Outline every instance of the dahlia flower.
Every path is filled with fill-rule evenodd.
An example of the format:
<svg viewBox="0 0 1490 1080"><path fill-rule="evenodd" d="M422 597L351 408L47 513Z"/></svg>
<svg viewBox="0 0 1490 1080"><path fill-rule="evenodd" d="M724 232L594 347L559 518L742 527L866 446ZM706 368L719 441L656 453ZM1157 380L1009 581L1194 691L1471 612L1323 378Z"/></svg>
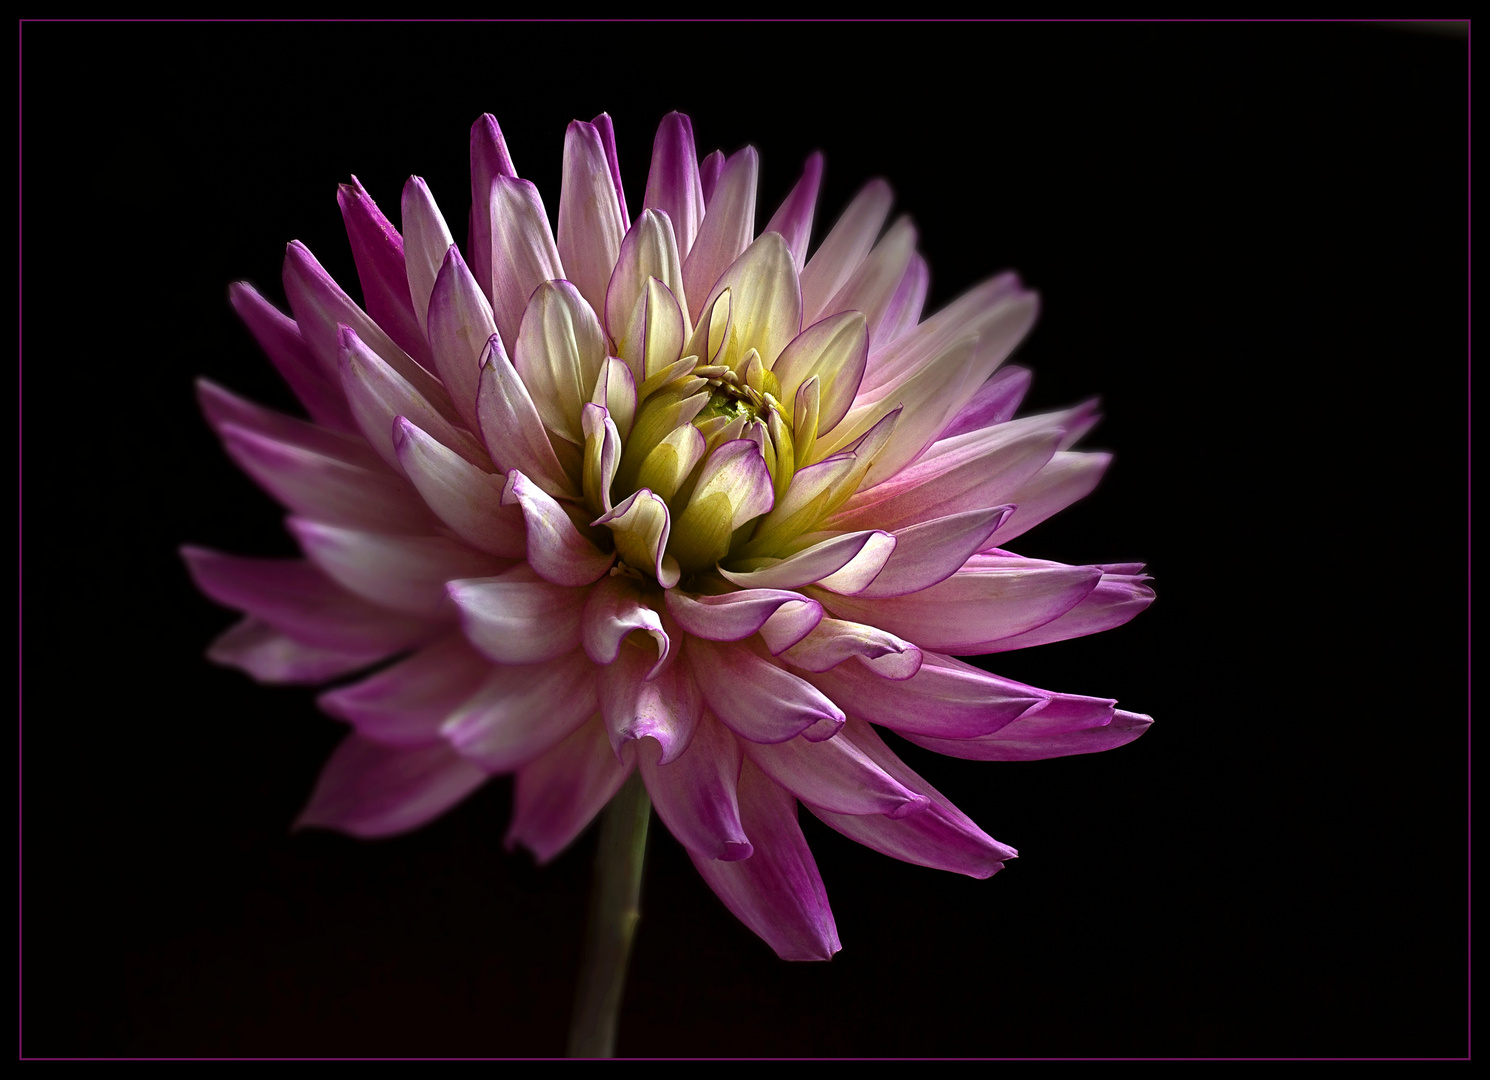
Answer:
<svg viewBox="0 0 1490 1080"><path fill-rule="evenodd" d="M275 561L186 548L188 567L205 594L246 616L211 645L210 657L265 682L319 683L394 661L319 698L322 708L353 726L325 767L299 822L374 838L413 829L453 806L494 774L517 773L509 841L547 861L572 841L636 771L659 816L727 907L785 959L828 959L840 946L824 887L797 821L799 801L834 830L897 859L983 878L1014 857L894 754L875 726L939 753L976 760L1025 760L1106 750L1137 738L1151 721L1100 698L1035 689L952 658L1048 643L1121 625L1153 600L1140 564L1073 566L1017 556L1004 545L1094 488L1109 456L1069 449L1096 422L1094 404L1013 420L1031 375L1003 363L1035 321L1038 299L1011 273L992 278L923 321L929 273L905 217L882 234L892 196L883 180L868 183L808 257L822 158L814 154L785 202L755 235L757 151L697 158L689 118L673 113L660 125L639 214L628 211L608 115L567 129L556 230L534 185L517 177L497 122L485 115L472 128L470 233L463 252L424 181L411 177L401 195L401 235L354 178L338 195L364 298L358 305L299 242L289 244L282 277L292 319L240 282L231 302L309 413L309 421L269 411L203 380L200 403L231 458L285 506L304 559Z"/></svg>

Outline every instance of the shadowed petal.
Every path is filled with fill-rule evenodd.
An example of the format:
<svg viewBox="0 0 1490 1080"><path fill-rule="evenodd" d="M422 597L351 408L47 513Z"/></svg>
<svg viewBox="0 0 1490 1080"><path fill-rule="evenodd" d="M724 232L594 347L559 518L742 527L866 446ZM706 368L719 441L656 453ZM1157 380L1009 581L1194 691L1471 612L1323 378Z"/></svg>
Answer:
<svg viewBox="0 0 1490 1080"><path fill-rule="evenodd" d="M410 831L437 817L474 791L487 778L479 768L464 760L442 742L414 749L386 746L353 733L341 743L323 769L307 807L297 820L296 827L329 827L364 838L388 836Z"/></svg>
<svg viewBox="0 0 1490 1080"><path fill-rule="evenodd" d="M668 610L680 627L691 635L715 641L739 641L757 632L770 620L774 622L779 635L800 641L822 617L822 606L793 592L767 589L755 589L710 596L692 596L677 590L666 591L665 598Z"/></svg>
<svg viewBox="0 0 1490 1080"><path fill-rule="evenodd" d="M979 388L938 437L938 441L1006 422L1012 418L1032 382L1032 372L1027 368L1011 365L999 369Z"/></svg>
<svg viewBox="0 0 1490 1080"><path fill-rule="evenodd" d="M221 435L226 425L231 424L265 438L346 462L373 471L388 471L386 466L359 434L349 434L282 414L255 404L204 378L198 378L195 384L199 406L210 425ZM338 398L344 402L338 387Z"/></svg>
<svg viewBox="0 0 1490 1080"><path fill-rule="evenodd" d="M434 439L404 417L396 419L393 439L398 461L428 508L464 542L490 555L508 559L521 559L526 551L526 523L520 508L502 505L502 494L506 479L500 474L485 473Z"/></svg>
<svg viewBox="0 0 1490 1080"><path fill-rule="evenodd" d="M803 321L816 322L826 313L828 302L842 288L869 253L889 212L893 197L890 187L883 179L874 179L864 186L845 210L801 272Z"/></svg>
<svg viewBox="0 0 1490 1080"><path fill-rule="evenodd" d="M543 581L523 564L499 576L449 581L446 589L459 608L461 623L468 640L487 658L503 664L532 664L562 656L580 645L581 617L586 596L585 590L569 589Z"/></svg>
<svg viewBox="0 0 1490 1080"><path fill-rule="evenodd" d="M968 759L990 761L1024 761L1100 752L1121 746L1139 737L1153 723L1149 716L1113 709L1111 701L1058 694L1047 708L1008 725L996 733L969 739L946 739L907 734L908 740L941 754Z"/></svg>
<svg viewBox="0 0 1490 1080"><path fill-rule="evenodd" d="M1113 455L1106 453L1058 452L1033 476L1021 483L1008 497L1007 501L1016 504L1015 513L1003 523L990 539L991 544L1005 544L1087 495L1095 488L1111 462Z"/></svg>
<svg viewBox="0 0 1490 1080"><path fill-rule="evenodd" d="M325 712L351 723L363 737L385 745L409 747L425 746L439 739L442 721L474 692L493 667L469 646L459 632L447 634L404 660L360 682L321 694L317 702Z"/></svg>
<svg viewBox="0 0 1490 1080"><path fill-rule="evenodd" d="M843 714L836 704L803 679L788 672L746 646L693 639L689 642L688 657L707 704L717 717L738 734L753 742L779 743L803 734L815 741L831 738L843 723Z"/></svg>
<svg viewBox="0 0 1490 1080"><path fill-rule="evenodd" d="M489 303L453 244L446 254L433 286L427 316L429 340L434 366L449 393L458 415L471 431L479 430L477 403L481 356L496 327Z"/></svg>
<svg viewBox="0 0 1490 1080"><path fill-rule="evenodd" d="M1155 598L1154 591L1143 583L1150 579L1142 573L1113 573L1110 567L1099 567L1104 572L1096 588L1076 606L1052 621L1025 633L1001 640L988 646L988 652L1003 652L1097 633L1123 625L1149 606Z"/></svg>
<svg viewBox="0 0 1490 1080"><path fill-rule="evenodd" d="M489 114L483 114L472 126L470 137L471 209L468 242L471 263L479 286L486 296L495 303L492 275L493 236L492 221L492 186L498 178L515 178L516 174L503 136L495 118Z"/></svg>
<svg viewBox="0 0 1490 1080"><path fill-rule="evenodd" d="M529 665L492 667L486 664L484 678L470 695L445 715L439 729L444 738L460 755L492 774L511 772L541 756L573 732L593 714L597 704L595 685L596 668L577 650L561 658Z"/></svg>
<svg viewBox="0 0 1490 1080"><path fill-rule="evenodd" d="M383 649L344 649L304 644L281 633L259 618L248 616L221 634L207 650L207 658L213 663L242 670L261 683L274 684L315 684L356 671L384 658L388 652Z"/></svg>
<svg viewBox="0 0 1490 1080"><path fill-rule="evenodd" d="M882 769L851 741L836 737L815 743L802 738L766 745L748 742L743 747L746 756L775 782L809 805L848 815L880 814L894 818L907 817L925 809L930 800L901 784Z"/></svg>
<svg viewBox="0 0 1490 1080"><path fill-rule="evenodd" d="M786 960L827 960L841 948L823 883L797 821L796 801L747 760L742 764L737 791L740 820L755 850L749 858L730 862L703 858L689 850L695 866L729 910Z"/></svg>
<svg viewBox="0 0 1490 1080"><path fill-rule="evenodd" d="M424 180L412 175L406 183L402 195L402 222L407 235L405 247L405 267L410 297L418 327L427 327L430 299L438 273L449 251L454 245L454 239Z"/></svg>
<svg viewBox="0 0 1490 1080"><path fill-rule="evenodd" d="M604 553L580 533L561 505L514 469L509 474L502 498L504 505L519 504L526 521L526 562L544 579L558 585L577 587L590 584L604 575L614 561L615 553Z"/></svg>
<svg viewBox="0 0 1490 1080"><path fill-rule="evenodd" d="M596 664L611 664L616 660L623 640L635 630L641 630L653 636L657 652L655 664L659 667L669 656L670 638L664 628L660 614L648 602L645 590L635 579L622 575L614 575L596 584L589 592L583 616L583 644L586 652ZM650 677L658 668L654 667L645 677Z"/></svg>
<svg viewBox="0 0 1490 1080"><path fill-rule="evenodd" d="M899 596L921 591L949 577L960 569L972 555L982 550L999 525L1013 510L1012 506L1004 505L946 516L898 530L894 534L893 549L883 567L871 581L851 595L868 598ZM825 581L823 586L832 588L831 583Z"/></svg>
<svg viewBox="0 0 1490 1080"><path fill-rule="evenodd" d="M656 134L643 205L666 213L673 225L680 257L687 258L704 215L704 196L700 180L691 120L684 114L674 112L665 116Z"/></svg>
<svg viewBox="0 0 1490 1080"><path fill-rule="evenodd" d="M782 235L792 255L796 271L800 275L804 266L823 169L823 155L815 150L806 160L801 177L766 226L761 232L775 232Z"/></svg>
<svg viewBox="0 0 1490 1080"><path fill-rule="evenodd" d="M788 633L779 639L783 644L778 648L778 627L769 622L761 631L771 651L795 667L814 672L826 671L852 657L860 661L878 677L895 680L907 679L918 673L923 661L922 651L916 646L875 627L833 619L823 619L813 630L799 641L792 641Z"/></svg>
<svg viewBox="0 0 1490 1080"><path fill-rule="evenodd" d="M601 133L594 124L575 121L570 124L565 136L562 186L558 218L557 249L570 280L594 312L604 312L605 291L620 250L627 226L618 203L616 184Z"/></svg>
<svg viewBox="0 0 1490 1080"><path fill-rule="evenodd" d="M597 318L576 287L566 280L541 283L527 305L519 332L513 361L546 428L577 446L585 443L580 416L607 356L605 336Z"/></svg>
<svg viewBox="0 0 1490 1080"><path fill-rule="evenodd" d="M654 740L640 740L636 750L637 763L655 810L670 832L697 858L730 862L749 858L753 851L740 820L736 789L742 763L740 744L713 715L704 710L686 751L665 766L660 765L661 745Z"/></svg>
<svg viewBox="0 0 1490 1080"><path fill-rule="evenodd" d="M494 318L504 342L516 342L523 313L534 290L544 281L565 278L565 273L540 195L534 185L524 180L500 176L492 182L490 191L492 244L490 266Z"/></svg>
<svg viewBox="0 0 1490 1080"><path fill-rule="evenodd" d="M746 147L728 159L712 192L706 195L707 209L697 234L685 258L683 274L687 308L702 322L709 307L704 303L720 276L748 246L753 234L759 159L757 151L752 147Z"/></svg>
<svg viewBox="0 0 1490 1080"><path fill-rule="evenodd" d="M660 764L667 765L684 753L693 737L702 709L702 700L688 666L678 661L677 655L660 657L652 643L638 644L637 637L621 642L616 660L599 670L598 683L601 710L613 749L620 758L623 746L641 739L654 739L661 748Z"/></svg>
<svg viewBox="0 0 1490 1080"><path fill-rule="evenodd" d="M624 763L612 751L601 716L597 714L548 752L519 771L515 791L513 819L504 842L509 849L520 844L532 851L541 864L549 861L571 843L609 801L634 768L633 751L626 749Z"/></svg>
<svg viewBox="0 0 1490 1080"><path fill-rule="evenodd" d="M551 496L572 497L578 493L559 462L526 386L506 356L500 337L492 335L482 356L482 368L478 390L478 410L481 436L493 460L504 470L518 469Z"/></svg>
<svg viewBox="0 0 1490 1080"><path fill-rule="evenodd" d="M355 426L341 389L339 377L335 380L309 347L295 321L278 311L245 282L236 282L229 287L229 296L233 307L290 388L316 422L341 431L354 431Z"/></svg>
<svg viewBox="0 0 1490 1080"><path fill-rule="evenodd" d="M350 184L339 185L338 199L368 314L405 351L422 366L430 367L431 360L423 326L415 314L408 287L403 239L354 175Z"/></svg>

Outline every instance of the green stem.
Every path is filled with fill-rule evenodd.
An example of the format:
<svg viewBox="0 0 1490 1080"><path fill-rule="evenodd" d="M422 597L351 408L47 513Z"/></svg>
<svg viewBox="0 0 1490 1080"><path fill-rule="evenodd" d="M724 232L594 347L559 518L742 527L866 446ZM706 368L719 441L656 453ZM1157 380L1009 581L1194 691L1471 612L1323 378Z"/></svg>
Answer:
<svg viewBox="0 0 1490 1080"><path fill-rule="evenodd" d="M651 804L639 773L634 771L603 812L581 968L566 1051L570 1057L607 1058L614 1056L618 1018L632 942L640 916L639 901Z"/></svg>

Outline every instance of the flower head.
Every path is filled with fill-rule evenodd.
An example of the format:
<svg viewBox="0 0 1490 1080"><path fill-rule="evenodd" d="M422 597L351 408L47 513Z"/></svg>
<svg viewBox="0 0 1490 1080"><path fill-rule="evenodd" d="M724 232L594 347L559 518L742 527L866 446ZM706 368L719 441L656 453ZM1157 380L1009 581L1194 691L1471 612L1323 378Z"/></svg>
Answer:
<svg viewBox="0 0 1490 1080"><path fill-rule="evenodd" d="M496 121L483 115L471 132L472 215L464 254L422 179L403 189L401 236L355 179L338 194L364 296L359 307L298 242L289 245L283 274L292 320L243 283L232 287L233 303L313 419L275 414L203 381L200 402L232 458L287 507L304 560L269 560L185 550L202 591L247 616L215 642L209 656L268 682L320 683L398 657L389 667L320 697L322 708L354 726L325 768L300 822L375 837L415 828L457 803L493 774L517 772L510 840L550 859L581 831L636 769L659 815L728 907L786 959L826 958L840 948L823 886L797 823L797 802L852 839L906 861L986 878L1016 852L992 839L894 755L872 724L946 755L983 760L1022 760L1104 750L1135 739L1150 721L1107 700L1031 688L954 659L1071 638L1123 624L1153 599L1139 565L1070 566L1013 555L1004 544L1093 489L1109 459L1069 448L1095 421L1094 405L1012 420L1030 373L1003 363L1033 323L1038 301L1012 273L994 277L922 322L929 273L904 217L880 235L892 202L887 184L871 181L807 257L822 160L817 155L759 236L754 235L757 152L697 158L689 119L675 112L660 125L641 211L629 214L608 115L568 128L556 232L535 186L517 177Z"/></svg>

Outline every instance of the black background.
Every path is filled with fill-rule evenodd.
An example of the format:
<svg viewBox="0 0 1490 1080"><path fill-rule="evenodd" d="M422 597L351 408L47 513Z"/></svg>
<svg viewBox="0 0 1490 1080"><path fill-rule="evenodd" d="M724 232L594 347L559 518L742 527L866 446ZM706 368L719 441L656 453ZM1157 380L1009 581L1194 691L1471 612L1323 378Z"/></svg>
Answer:
<svg viewBox="0 0 1490 1080"><path fill-rule="evenodd" d="M1102 635L994 658L993 669L1053 689L1109 696L1157 720L1142 740L1108 754L1015 765L956 761L905 747L906 758L1021 858L984 883L905 865L860 848L803 814L845 948L830 964L785 965L723 909L664 830L655 830L619 1052L645 1056L1461 1055L1467 1052L1467 41L1447 35L1359 25L30 25L22 26L22 1052L27 1055L551 1056L562 1052L594 837L587 835L548 868L501 850L512 786L502 778L421 832L380 843L287 829L343 728L317 712L306 688L263 688L201 659L208 641L235 617L195 594L174 551L184 541L247 554L292 554L278 507L231 466L194 408L196 374L286 409L293 401L227 307L226 284L248 278L279 303L282 244L299 237L356 296L334 185L355 172L395 222L402 180L420 172L464 240L468 126L482 110L498 116L518 169L556 210L565 123L611 112L630 206L639 207L655 124L673 107L692 114L701 149L760 148L762 225L815 148L828 156L815 239L868 176L885 175L921 229L936 308L991 272L1014 266L1044 295L1044 315L1018 358L1037 372L1026 413L1101 394L1108 419L1083 444L1118 454L1099 492L1014 544L1021 553L1076 563L1148 559L1160 599L1131 625Z"/></svg>

